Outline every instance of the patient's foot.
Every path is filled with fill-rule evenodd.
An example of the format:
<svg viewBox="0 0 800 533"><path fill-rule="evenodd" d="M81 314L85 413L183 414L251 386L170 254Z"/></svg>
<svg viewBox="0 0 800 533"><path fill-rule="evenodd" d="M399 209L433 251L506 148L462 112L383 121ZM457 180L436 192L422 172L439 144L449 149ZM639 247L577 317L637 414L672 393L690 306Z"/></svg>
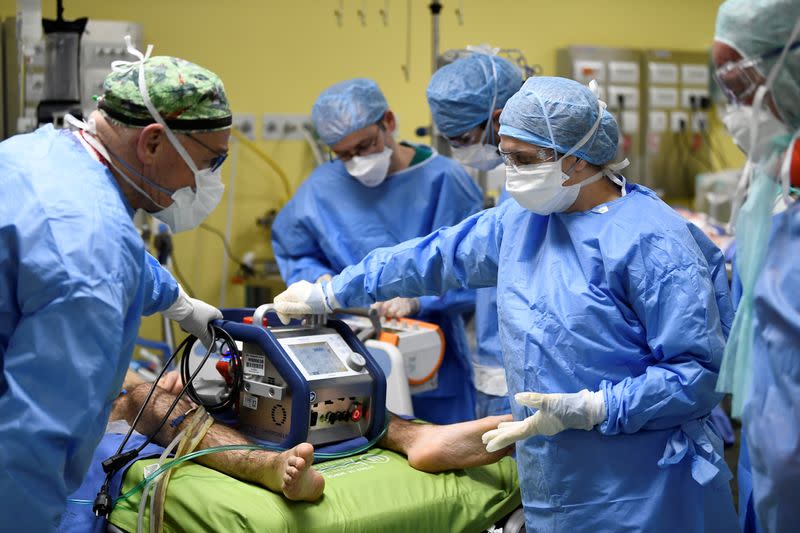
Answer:
<svg viewBox="0 0 800 533"><path fill-rule="evenodd" d="M419 470L432 473L456 469L460 469L491 464L510 453L511 447L491 453L487 452L481 438L485 432L496 428L499 423L513 420L511 415L485 417L478 420L446 425L413 424L404 428L409 432L408 439L403 439L406 443L403 450L397 450L406 454L412 467Z"/></svg>
<svg viewBox="0 0 800 533"><path fill-rule="evenodd" d="M322 495L325 483L323 477L312 468L314 448L310 443L302 443L275 456L269 468L263 484L268 488L276 492L281 491L289 500L306 501L315 501Z"/></svg>

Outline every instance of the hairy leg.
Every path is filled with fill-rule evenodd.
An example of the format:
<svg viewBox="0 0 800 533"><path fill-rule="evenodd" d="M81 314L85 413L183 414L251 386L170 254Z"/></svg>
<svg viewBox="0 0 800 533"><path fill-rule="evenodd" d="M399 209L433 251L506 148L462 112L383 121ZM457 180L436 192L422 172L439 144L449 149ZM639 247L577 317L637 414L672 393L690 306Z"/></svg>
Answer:
<svg viewBox="0 0 800 533"><path fill-rule="evenodd" d="M263 450L240 450L214 453L198 457L197 462L241 480L257 483L275 492L282 492L288 499L310 501L318 499L322 494L324 487L324 478L312 468L313 460L313 447L306 442L280 453ZM141 433L148 435L153 432L176 396L159 388L154 394L135 429ZM201 441L198 449L220 446L252 443L245 436L233 429L215 422ZM131 423L148 392L150 384L141 384L117 400L114 411L116 415ZM169 420L153 440L164 447L189 423L189 416L174 428L170 422L189 410L193 405L189 400L182 399L177 405Z"/></svg>
<svg viewBox="0 0 800 533"><path fill-rule="evenodd" d="M460 469L490 464L509 454L514 447L507 448L491 453L487 452L480 438L485 432L497 428L498 423L512 420L511 415L487 417L477 420L447 425L423 424L404 420L392 415L386 435L378 442L379 446L406 455L412 468L432 473L456 469Z"/></svg>

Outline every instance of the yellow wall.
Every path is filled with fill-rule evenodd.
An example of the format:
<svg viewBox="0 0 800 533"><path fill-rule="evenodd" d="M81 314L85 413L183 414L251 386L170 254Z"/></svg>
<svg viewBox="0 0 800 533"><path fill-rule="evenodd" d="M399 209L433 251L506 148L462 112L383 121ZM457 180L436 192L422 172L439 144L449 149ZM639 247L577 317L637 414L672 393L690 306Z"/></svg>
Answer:
<svg viewBox="0 0 800 533"><path fill-rule="evenodd" d="M414 140L413 129L429 122L424 92L431 72L429 0L411 0L410 80L405 79L401 67L407 59L407 0L343 0L344 20L339 28L333 12L341 3L335 0L140 0L128 2L103 0L66 0L66 18L85 16L142 22L146 42L155 44L155 53L184 57L216 71L225 82L235 112L262 113L308 113L317 93L332 83L355 76L376 78L400 121L402 137ZM488 42L497 46L522 49L530 63L541 64L546 75L555 74L555 49L573 44L621 47L703 50L711 45L718 0L494 0L445 1L441 19L441 50ZM240 149L236 187L233 248L238 255L252 249L260 256L269 255L268 235L253 222L270 207L280 207L279 185L274 174L253 156ZM176 237L177 258L182 270L199 297L218 304L221 246L217 238L200 230ZM301 142L260 143L286 170L295 184L299 184L313 167L309 151ZM742 162L725 135L715 133L731 164ZM224 228L226 198L208 222L218 228ZM242 303L242 290L231 287L227 299L228 306ZM377 12L389 4L389 26L384 27ZM159 336L152 318L144 324L146 336ZM362 28L355 12L366 5L367 25ZM0 14L13 15L13 2L4 1ZM46 0L45 16L53 16L55 1ZM461 5L464 11L463 25L459 25L454 10Z"/></svg>

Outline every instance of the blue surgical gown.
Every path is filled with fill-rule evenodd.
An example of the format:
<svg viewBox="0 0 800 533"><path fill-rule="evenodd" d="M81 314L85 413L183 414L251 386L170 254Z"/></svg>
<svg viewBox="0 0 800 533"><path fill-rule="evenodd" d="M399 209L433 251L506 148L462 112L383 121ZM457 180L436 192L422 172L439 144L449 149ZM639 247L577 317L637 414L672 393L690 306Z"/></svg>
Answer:
<svg viewBox="0 0 800 533"><path fill-rule="evenodd" d="M454 225L482 208L482 195L478 187L460 165L450 159L435 154L422 162L390 176L379 186L372 188L365 187L347 173L341 160L325 163L315 170L277 216L272 228L273 248L283 279L288 284L303 280L314 281L324 274L336 274L349 265L356 263L376 248L395 245L408 239L423 236L441 227ZM451 291L442 297L428 296L421 298L421 310L417 318L438 324L445 335L446 352L438 374L438 389L413 395L414 415L437 424L474 419L475 413L471 363L462 314L474 310L474 291Z"/></svg>
<svg viewBox="0 0 800 533"><path fill-rule="evenodd" d="M505 375L502 350L499 335L498 313L497 306L497 287L487 287L476 290L475 329L476 340L475 371L476 403L476 417L480 418L511 413L510 399L507 392L507 382ZM504 188L497 205L499 205L510 197Z"/></svg>
<svg viewBox="0 0 800 533"><path fill-rule="evenodd" d="M797 259L800 246L800 205L794 205L773 220L773 229L763 267L754 291L754 335L752 359L752 382L743 410L743 430L746 434L752 477L753 497L757 517L763 531L780 532L797 531L800 526L800 507L797 502L800 489L800 302L797 297L800 286L800 264Z"/></svg>
<svg viewBox="0 0 800 533"><path fill-rule="evenodd" d="M607 419L593 431L568 430L551 437L534 437L518 442L516 448L527 531L644 531L651 532L736 531L737 524L720 437L708 423L708 414L722 397L714 390L732 310L722 254L695 226L687 222L643 186L629 186L627 195L588 211L537 216L511 201L428 236L373 253L332 280L335 296L345 305L363 305L400 294L432 294L448 289L497 285L500 331L510 395L525 391L567 394L585 389L604 391ZM532 409L512 403L515 420L533 415Z"/></svg>
<svg viewBox="0 0 800 533"><path fill-rule="evenodd" d="M26 135L15 136L0 145L0 354L0 531L51 531L58 523L68 495L79 486L106 425L111 406L120 389L143 314L165 309L177 298L177 283L144 250L143 242L132 222L132 211L106 167L91 157L71 133L48 126Z"/></svg>

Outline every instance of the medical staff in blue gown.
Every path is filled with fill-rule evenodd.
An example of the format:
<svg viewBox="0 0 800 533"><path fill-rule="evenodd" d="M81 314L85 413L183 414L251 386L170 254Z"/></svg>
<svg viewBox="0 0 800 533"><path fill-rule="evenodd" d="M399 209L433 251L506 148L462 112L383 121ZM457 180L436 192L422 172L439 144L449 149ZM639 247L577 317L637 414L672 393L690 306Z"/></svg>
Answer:
<svg viewBox="0 0 800 533"><path fill-rule="evenodd" d="M474 53L444 66L435 72L428 86L426 95L435 125L441 134L446 137L451 146L453 158L465 165L480 171L489 171L503 164L497 149L499 142L499 117L505 103L521 87L523 80L519 69L503 57L481 53ZM473 368L476 393L476 417L481 417L511 413L500 342L497 316L496 287L476 290L475 324L476 352L473 357ZM508 195L503 190L498 203L507 199Z"/></svg>
<svg viewBox="0 0 800 533"><path fill-rule="evenodd" d="M797 494L800 489L800 304L796 297L800 274L796 253L800 239L800 210L789 194L790 187L800 185L800 170L791 161L797 156L800 128L800 56L797 51L800 40L800 4L789 0L763 0L755 1L728 1L720 6L712 51L716 80L730 102L723 119L736 144L748 155L741 191L748 197L735 216L737 247L735 263L736 292L741 294L734 329L726 351L720 389L734 393L734 411L742 411L743 439L739 467L740 512L744 531L795 532L800 522ZM773 208L781 196L788 209L773 218Z"/></svg>
<svg viewBox="0 0 800 533"><path fill-rule="evenodd" d="M642 186L628 184L611 161L617 151L618 127L591 89L564 78L531 77L507 103L500 118L501 151L507 164L507 188L514 199L428 236L374 252L327 283L293 285L275 300L280 313L320 312L333 305L360 305L401 294L434 294L451 288L497 286L500 330L515 421L502 424L482 437L491 451L515 442L527 531L735 531L737 525L720 438L709 423L709 413L722 397L714 389L732 312L722 253L697 229Z"/></svg>
<svg viewBox="0 0 800 533"><path fill-rule="evenodd" d="M209 321L219 315L218 309L187 296L146 250L131 218L139 206L152 212L176 230L187 229L213 209L215 195L206 195L208 182L215 180L208 170L208 150L190 141L189 135L221 152L226 150L231 116L221 83L211 72L179 59L159 57L108 75L100 107L78 133L46 126L28 134L15 136L0 145L0 338L0 530L48 532L58 525L68 495L81 484L123 381L142 315L161 311L194 335L204 335ZM146 70L153 102L145 104L138 85L139 66ZM180 74L185 82L182 97L172 96ZM169 128L157 113L172 114ZM206 177L195 175L198 166ZM170 192L185 187L180 195Z"/></svg>
<svg viewBox="0 0 800 533"><path fill-rule="evenodd" d="M274 253L284 280L289 284L302 280L313 281L328 278L362 259L373 250L425 235L441 227L454 225L482 208L482 195L476 184L457 162L434 153L429 147L394 141L396 120L377 84L369 79L353 79L331 86L320 95L313 107L312 118L321 139L338 157L316 168L277 216L272 229ZM448 423L473 419L475 415L471 363L462 314L474 311L474 290L451 290L440 296L429 295L418 298L396 298L378 305L379 311L386 316L411 316L438 324L445 335L446 349L434 389L414 394L412 400L415 416L437 423Z"/></svg>

